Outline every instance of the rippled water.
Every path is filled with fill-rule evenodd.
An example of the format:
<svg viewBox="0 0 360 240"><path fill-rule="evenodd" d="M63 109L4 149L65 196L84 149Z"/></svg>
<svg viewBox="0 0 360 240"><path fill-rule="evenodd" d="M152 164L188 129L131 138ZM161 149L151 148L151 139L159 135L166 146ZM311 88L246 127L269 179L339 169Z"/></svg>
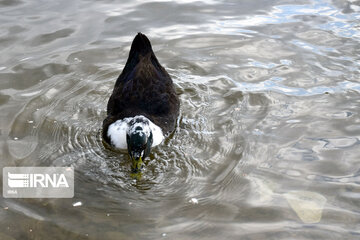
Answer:
<svg viewBox="0 0 360 240"><path fill-rule="evenodd" d="M56 1L4 0L0 3L0 66L1 166L73 166L75 170L75 197L71 199L0 199L0 239L326 239L360 239L360 120L359 115L360 93L360 2L355 0L311 1L264 0L260 1L121 1ZM125 63L132 39L138 31L147 34L160 61L172 76L181 100L181 114L176 131L160 146L154 149L139 181L131 178L129 157L105 148L100 137L102 122L106 113L106 105L116 79Z"/></svg>

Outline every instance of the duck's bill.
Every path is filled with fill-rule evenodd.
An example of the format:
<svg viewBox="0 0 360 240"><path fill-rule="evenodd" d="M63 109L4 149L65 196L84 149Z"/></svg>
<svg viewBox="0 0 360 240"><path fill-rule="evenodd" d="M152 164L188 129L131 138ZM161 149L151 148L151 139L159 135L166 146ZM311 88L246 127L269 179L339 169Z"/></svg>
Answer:
<svg viewBox="0 0 360 240"><path fill-rule="evenodd" d="M142 157L137 158L133 157L132 158L132 171L135 172L139 172L141 169L143 163L142 158Z"/></svg>

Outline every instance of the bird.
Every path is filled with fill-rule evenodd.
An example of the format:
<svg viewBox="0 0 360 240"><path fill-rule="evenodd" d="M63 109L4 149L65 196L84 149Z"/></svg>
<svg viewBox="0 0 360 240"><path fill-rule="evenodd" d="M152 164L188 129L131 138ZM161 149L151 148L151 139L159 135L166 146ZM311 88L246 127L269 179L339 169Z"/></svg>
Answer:
<svg viewBox="0 0 360 240"><path fill-rule="evenodd" d="M146 35L139 32L135 37L131 45L129 55L124 68L117 79L112 93L108 101L107 108L107 115L103 122L102 135L103 140L113 148L127 151L132 161L132 172L138 172L141 170L144 159L150 155L151 148L162 143L167 135L174 131L179 114L180 102L173 82L167 71L161 65L156 57L149 40Z"/></svg>

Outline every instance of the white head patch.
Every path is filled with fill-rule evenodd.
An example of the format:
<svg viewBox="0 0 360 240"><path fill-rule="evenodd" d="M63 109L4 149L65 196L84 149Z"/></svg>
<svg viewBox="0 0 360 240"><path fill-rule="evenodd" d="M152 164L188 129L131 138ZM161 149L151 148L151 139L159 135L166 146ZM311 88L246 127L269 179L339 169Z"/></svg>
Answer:
<svg viewBox="0 0 360 240"><path fill-rule="evenodd" d="M122 149L127 149L126 134L131 135L131 133L138 132L146 134L149 138L151 131L153 136L153 140L152 147L156 146L162 142L164 138L161 128L154 124L147 118L141 115L130 118L125 118L121 120L118 120L110 125L108 129L107 135L109 138L111 143L115 148Z"/></svg>

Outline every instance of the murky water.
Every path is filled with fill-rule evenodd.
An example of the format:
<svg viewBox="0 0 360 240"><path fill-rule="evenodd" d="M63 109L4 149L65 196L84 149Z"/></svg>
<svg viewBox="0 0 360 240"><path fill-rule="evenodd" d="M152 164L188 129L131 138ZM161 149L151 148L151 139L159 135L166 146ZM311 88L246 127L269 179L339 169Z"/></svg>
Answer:
<svg viewBox="0 0 360 240"><path fill-rule="evenodd" d="M360 239L360 81L360 2L355 0L309 1L264 0L260 1L120 1L56 1L4 0L0 2L0 62L1 168L7 166L73 166L75 170L75 197L71 199L0 199L0 239ZM116 79L125 63L132 39L139 30L148 35L158 58L172 76L181 100L181 114L176 131L163 145L155 148L145 167L141 181L130 178L130 161L127 155L111 151L103 146L100 133L107 102Z"/></svg>

